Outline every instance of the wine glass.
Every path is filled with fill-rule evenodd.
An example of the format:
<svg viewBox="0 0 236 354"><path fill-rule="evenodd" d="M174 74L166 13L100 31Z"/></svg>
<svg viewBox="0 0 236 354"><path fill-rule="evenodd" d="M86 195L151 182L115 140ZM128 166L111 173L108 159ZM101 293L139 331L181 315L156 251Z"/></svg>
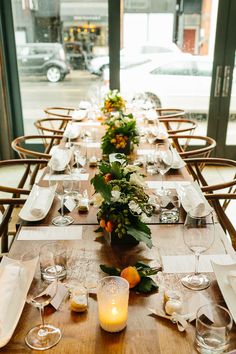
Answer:
<svg viewBox="0 0 236 354"><path fill-rule="evenodd" d="M76 145L74 152L75 161L77 165L76 172L77 174L86 173L86 169L84 168L86 164L87 160L87 149L86 144L82 143L84 144Z"/></svg>
<svg viewBox="0 0 236 354"><path fill-rule="evenodd" d="M173 159L173 153L171 148L169 144L167 143L160 143L156 145L155 156L155 166L156 170L160 173L161 177L161 189L155 192L157 195L164 196L169 194L168 190L163 188L163 178L164 174L168 172L172 165Z"/></svg>
<svg viewBox="0 0 236 354"><path fill-rule="evenodd" d="M208 214L199 216L199 213L197 209L193 209L188 212L184 225L183 234L185 243L190 250L194 253L195 257L195 269L194 274L190 274L181 279L182 284L186 287L193 290L201 290L205 289L210 286L210 281L209 277L205 274L201 274L198 270L199 262L200 255L210 248L214 241L215 231L213 214L210 211Z"/></svg>
<svg viewBox="0 0 236 354"><path fill-rule="evenodd" d="M50 348L58 343L61 338L61 333L60 329L50 324L46 324L44 320L44 309L52 300L55 296L57 292L58 282L57 278L52 282L50 284L41 277L35 275L28 292L26 302L34 306L39 309L41 318L41 324L34 327L28 332L25 338L25 342L30 348L38 350L45 350ZM55 266L54 254L48 258L48 263L50 263L51 267L55 267L55 270L54 274L57 274L57 269Z"/></svg>
<svg viewBox="0 0 236 354"><path fill-rule="evenodd" d="M74 220L71 216L67 215L64 215L64 202L66 194L70 193L72 190L73 186L73 182L72 177L69 176L69 175L63 178L62 177L62 181L57 180L53 174L54 173L51 173L49 179L49 184L50 188L54 191L56 195L59 199L61 203L61 205L60 209L61 215L57 216L52 219L52 223L56 226L66 226L74 222Z"/></svg>

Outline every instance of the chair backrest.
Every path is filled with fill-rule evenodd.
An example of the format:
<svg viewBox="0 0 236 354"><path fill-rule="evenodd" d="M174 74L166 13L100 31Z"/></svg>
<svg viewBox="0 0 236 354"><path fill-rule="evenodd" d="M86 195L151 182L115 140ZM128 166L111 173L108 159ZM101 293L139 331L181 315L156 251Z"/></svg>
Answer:
<svg viewBox="0 0 236 354"><path fill-rule="evenodd" d="M62 135L30 135L26 136L22 136L17 138L12 141L12 148L18 153L19 157L24 159L31 158L37 158L48 159L48 161L51 157L49 153L53 145L57 145L58 144L62 141L63 137ZM44 145L44 151L40 152L36 150L32 150L28 147L30 143L31 144L37 144L35 143L39 143Z"/></svg>
<svg viewBox="0 0 236 354"><path fill-rule="evenodd" d="M72 116L73 112L77 109L69 107L47 107L49 108L45 108L44 111L47 115L47 117L55 117L68 118L72 118Z"/></svg>
<svg viewBox="0 0 236 354"><path fill-rule="evenodd" d="M212 205L213 206L218 217L220 223L225 232L230 236L231 242L234 249L236 250L236 230L229 216L226 212L224 208L225 201L226 202L228 202L232 200L236 200L236 194L234 193L225 193L221 194L207 194L205 195L208 200Z"/></svg>
<svg viewBox="0 0 236 354"><path fill-rule="evenodd" d="M25 203L26 198L35 182L36 177L36 173L40 167L46 166L49 160L37 159L15 159L11 160L4 160L0 161L0 173L1 179L0 192L2 197L0 199L0 214L1 216L0 221L1 252L8 252L8 235L9 223L12 217L13 212L16 208ZM10 174L12 175L14 172L14 181L8 181L11 180L3 177ZM15 230L15 224L14 227Z"/></svg>
<svg viewBox="0 0 236 354"><path fill-rule="evenodd" d="M160 118L159 121L160 122L164 124L169 134L182 134L184 133L193 134L197 126L197 124L192 120L184 118L163 118L165 119Z"/></svg>
<svg viewBox="0 0 236 354"><path fill-rule="evenodd" d="M211 193L217 191L227 190L227 193L232 193L232 194L236 192L236 161L223 158L219 158L209 157L207 158L191 158L185 159L186 164L189 171L195 180L197 180L203 192L207 193ZM209 172L214 174L214 184L210 180L210 176ZM230 177L226 177L226 167L227 169L227 175ZM220 167L222 170L222 174L220 173ZM225 176L224 177L222 182L222 175ZM219 178L216 177L218 172ZM219 183L216 183L218 179Z"/></svg>
<svg viewBox="0 0 236 354"><path fill-rule="evenodd" d="M187 117L187 113L184 110L176 108L156 108L156 111L158 115L159 120L160 119L179 118L185 118Z"/></svg>
<svg viewBox="0 0 236 354"><path fill-rule="evenodd" d="M70 123L71 119L71 118L52 118L48 117L50 118L45 118L39 119L33 123L38 130L39 134L48 134L50 133L58 135L63 135L64 132L69 121Z"/></svg>
<svg viewBox="0 0 236 354"><path fill-rule="evenodd" d="M172 141L176 149L179 153L179 154L183 159L193 157L209 157L216 145L216 141L212 138L204 136L195 135L175 134L170 134L169 137ZM200 146L199 148L195 148L195 146Z"/></svg>

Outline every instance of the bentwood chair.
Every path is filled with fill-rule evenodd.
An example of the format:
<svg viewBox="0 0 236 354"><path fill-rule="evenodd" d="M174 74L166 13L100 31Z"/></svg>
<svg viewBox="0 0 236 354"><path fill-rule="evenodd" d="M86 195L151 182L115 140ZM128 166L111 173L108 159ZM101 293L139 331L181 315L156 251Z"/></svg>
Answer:
<svg viewBox="0 0 236 354"><path fill-rule="evenodd" d="M0 193L1 196L0 201L0 226L1 248L1 252L7 252L9 245L9 236L14 236L16 232L16 224L20 208L24 203L35 181L37 175L33 172L36 170L36 166L45 166L48 161L41 159L20 159L14 160L6 160L0 161L0 174L1 178ZM14 182L10 182L10 173L14 174ZM4 178L7 174L8 179Z"/></svg>
<svg viewBox="0 0 236 354"><path fill-rule="evenodd" d="M75 108L67 107L47 107L49 108L45 108L44 111L46 113L47 117L53 117L68 118L72 118L72 115L75 110L76 110Z"/></svg>
<svg viewBox="0 0 236 354"><path fill-rule="evenodd" d="M176 108L163 108L159 107L161 108L156 108L156 111L158 115L158 118L160 119L181 118L185 118L187 117L187 113L184 110Z"/></svg>
<svg viewBox="0 0 236 354"><path fill-rule="evenodd" d="M216 145L216 141L212 138L204 136L195 135L177 134L171 134L170 133L169 138L181 157L184 159L194 157L209 157L211 153L214 149ZM201 146L199 147L195 148L197 147L195 146Z"/></svg>
<svg viewBox="0 0 236 354"><path fill-rule="evenodd" d="M61 118L57 117L59 118L46 118L38 119L38 120L34 122L34 124L40 134L49 134L51 133L55 135L63 135L69 121L70 123L71 119L72 118Z"/></svg>
<svg viewBox="0 0 236 354"><path fill-rule="evenodd" d="M49 160L51 157L50 152L52 148L53 145L57 145L62 141L64 137L61 135L54 135L50 134L52 135L30 135L22 136L17 138L12 141L12 148L18 153L19 157L24 159L31 158L36 158L40 159L40 158ZM38 146L35 144L41 144L39 145L43 147L41 152L36 150L36 147L33 151L31 148L33 146Z"/></svg>
<svg viewBox="0 0 236 354"><path fill-rule="evenodd" d="M193 134L197 126L197 125L193 120L184 118L166 118L162 119L163 118L159 119L159 122L163 123L167 130L168 134L182 134L184 133L189 134Z"/></svg>
<svg viewBox="0 0 236 354"><path fill-rule="evenodd" d="M204 158L189 158L185 159L186 165L187 163L187 168L191 174L194 180L198 182L203 192L209 194L216 192L225 193L236 194L236 161L224 158L216 158L212 157ZM224 210L228 204L225 200L224 205Z"/></svg>
<svg viewBox="0 0 236 354"><path fill-rule="evenodd" d="M226 234L230 237L233 248L236 250L236 230L234 225L233 224L229 215L230 214L225 211L224 204L229 204L229 202L234 200L234 201L236 205L236 193L229 193L215 194L211 193L213 194L207 194L205 195L207 199L212 205L218 217L218 219L222 227ZM235 204L234 207L236 206Z"/></svg>

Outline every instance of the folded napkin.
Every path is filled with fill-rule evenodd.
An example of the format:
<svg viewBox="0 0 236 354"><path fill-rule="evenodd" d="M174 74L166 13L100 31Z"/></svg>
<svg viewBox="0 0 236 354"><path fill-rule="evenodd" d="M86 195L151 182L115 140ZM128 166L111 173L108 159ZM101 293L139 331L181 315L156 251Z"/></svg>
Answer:
<svg viewBox="0 0 236 354"><path fill-rule="evenodd" d="M72 139L77 139L75 138L79 137L80 133L80 125L79 127L78 123L69 123L67 126L63 135L64 136L67 138Z"/></svg>
<svg viewBox="0 0 236 354"><path fill-rule="evenodd" d="M37 186L35 186L35 193L32 199L32 202L30 208L30 213L36 218L43 218L45 215L48 209L48 198L50 198L52 194L52 190L49 188L45 188Z"/></svg>
<svg viewBox="0 0 236 354"><path fill-rule="evenodd" d="M71 150L67 149L62 149L58 147L54 147L51 151L51 154L52 156L48 164L54 171L61 171L65 170L66 167L70 161L71 157Z"/></svg>
<svg viewBox="0 0 236 354"><path fill-rule="evenodd" d="M191 209L194 210L194 214L199 217L204 216L208 214L213 210L212 208L204 196L197 182L195 180L193 183L186 185L176 185L176 189L182 205L186 212L189 212Z"/></svg>
<svg viewBox="0 0 236 354"><path fill-rule="evenodd" d="M147 119L149 120L153 120L153 121L157 120L158 115L157 114L156 110L154 109L149 109L146 113L146 115L145 113Z"/></svg>
<svg viewBox="0 0 236 354"><path fill-rule="evenodd" d="M19 285L20 277L21 266L16 264L9 264L4 267L1 268L0 281L1 286L0 287L0 310L1 308L0 315L0 336L3 331L3 328L6 317L7 316L11 306L14 301L14 298L16 294L16 291Z"/></svg>
<svg viewBox="0 0 236 354"><path fill-rule="evenodd" d="M172 164L172 168L176 169L184 167L186 164L179 154L176 149L172 147L173 160Z"/></svg>
<svg viewBox="0 0 236 354"><path fill-rule="evenodd" d="M73 120L77 120L79 121L85 119L87 115L87 110L85 109L78 109L80 110L75 110L72 114L72 118Z"/></svg>

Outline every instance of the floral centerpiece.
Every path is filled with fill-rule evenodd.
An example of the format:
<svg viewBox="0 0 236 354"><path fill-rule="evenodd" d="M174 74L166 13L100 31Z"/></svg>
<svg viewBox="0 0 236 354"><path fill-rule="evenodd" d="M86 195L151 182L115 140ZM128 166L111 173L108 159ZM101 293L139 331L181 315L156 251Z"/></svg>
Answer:
<svg viewBox="0 0 236 354"><path fill-rule="evenodd" d="M117 152L128 154L131 153L135 144L138 144L139 140L138 131L136 125L136 121L132 114L127 115L121 112L117 112L116 114L110 117L109 122L105 122L108 126L105 134L102 138L102 143L101 147L104 154L109 154Z"/></svg>
<svg viewBox="0 0 236 354"><path fill-rule="evenodd" d="M150 228L145 223L149 221L153 211L153 207L149 203L149 196L145 193L144 188L145 184L143 175L140 174L139 167L131 165L123 164L117 161L110 163L102 162L99 167L99 172L91 181L95 189L96 193L94 197L94 205L99 208L97 218L100 225L96 231L101 232L105 231L111 234L111 242L118 244L134 245L142 241L150 248L152 247L151 234Z"/></svg>
<svg viewBox="0 0 236 354"><path fill-rule="evenodd" d="M125 107L125 101L117 89L113 90L110 90L106 95L104 100L103 107L100 109L104 112L102 113L109 113L115 111L122 111Z"/></svg>

